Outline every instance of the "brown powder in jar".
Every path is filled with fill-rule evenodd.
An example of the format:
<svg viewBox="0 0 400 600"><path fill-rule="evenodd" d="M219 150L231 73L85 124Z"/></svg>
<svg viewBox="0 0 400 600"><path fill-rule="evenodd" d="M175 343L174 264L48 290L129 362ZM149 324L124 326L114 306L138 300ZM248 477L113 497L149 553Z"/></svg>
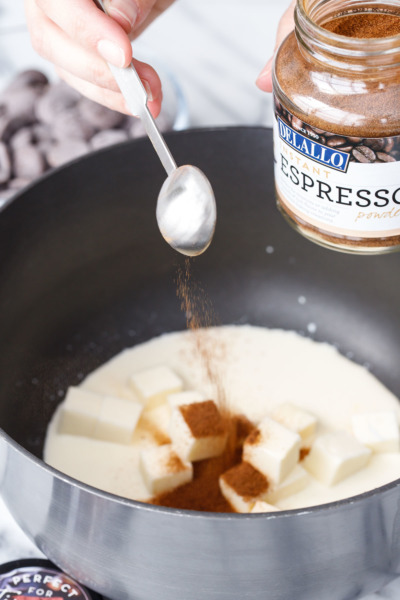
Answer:
<svg viewBox="0 0 400 600"><path fill-rule="evenodd" d="M269 483L266 477L247 462L243 461L223 474L223 478L228 485L235 490L237 494L241 496L245 499L256 498L267 491Z"/></svg>
<svg viewBox="0 0 400 600"><path fill-rule="evenodd" d="M199 438L222 435L227 432L227 425L217 407L213 401L205 401L191 404L185 405L179 407L180 411L190 430L193 436L198 439Z"/></svg>
<svg viewBox="0 0 400 600"><path fill-rule="evenodd" d="M398 107L400 88L400 70L395 68L397 55L393 52L393 69L382 71L382 77L366 74L362 71L338 71L332 66L331 73L316 61L310 63L299 50L296 34L292 32L279 50L276 62L276 78L282 91L289 99L304 98L304 106L290 106L293 117L288 114L287 123L298 131L312 131L312 138L323 144L351 153L351 161L365 163L393 162L400 157L400 143L395 141L400 134L400 127ZM400 34L400 11L392 12L375 11L340 14L321 26L327 30L350 38L379 39ZM334 235L320 227L311 224L290 210L283 197L277 191L278 205L283 215L294 227L311 240L338 249L359 251L364 247L386 250L400 245L400 236L396 235L366 238L362 235ZM333 106L332 114L344 115L333 123L329 121L329 111L319 112L318 107ZM353 82L351 94L341 93L341 89L346 87L351 78ZM321 81L329 82L328 86L318 86ZM393 145L397 143L397 149L393 155ZM388 65L389 54L384 64ZM306 99L313 100L306 104ZM277 96L276 103L280 104Z"/></svg>
<svg viewBox="0 0 400 600"><path fill-rule="evenodd" d="M400 16L390 14L371 12L372 13L352 14L337 17L322 26L334 34L357 38L378 38L395 36L400 34Z"/></svg>

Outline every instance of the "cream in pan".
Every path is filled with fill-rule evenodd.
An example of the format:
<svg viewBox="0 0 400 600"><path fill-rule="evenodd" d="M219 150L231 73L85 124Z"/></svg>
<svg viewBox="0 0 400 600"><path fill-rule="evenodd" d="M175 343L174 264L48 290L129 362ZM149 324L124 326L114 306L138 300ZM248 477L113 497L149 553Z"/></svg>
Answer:
<svg viewBox="0 0 400 600"><path fill-rule="evenodd" d="M352 432L351 420L353 415L378 411L394 411L400 421L400 406L397 398L363 367L355 364L342 356L333 347L304 338L295 333L249 326L228 326L207 330L205 345L212 351L212 369L217 375L219 389L223 388L231 413L244 414L256 425L283 403L291 402L315 415L318 421L318 437L330 432ZM167 411L165 406L156 407L141 419L129 445L99 441L81 436L62 434L58 432L61 404L49 426L46 440L44 458L48 464L75 478L100 489L128 498L144 501L149 500L149 493L139 469L139 454L142 449L154 446L166 432ZM123 352L95 371L82 383L81 388L96 393L124 398L132 398L128 382L133 373L150 367L167 365L183 379L186 388L200 392L207 398L216 398L215 384L210 383L206 366L198 355L198 340L192 332L167 334ZM400 477L400 452L379 452L372 454L366 466L334 485L324 485L310 476L304 489L275 503L279 509L300 508L342 499L373 489Z"/></svg>

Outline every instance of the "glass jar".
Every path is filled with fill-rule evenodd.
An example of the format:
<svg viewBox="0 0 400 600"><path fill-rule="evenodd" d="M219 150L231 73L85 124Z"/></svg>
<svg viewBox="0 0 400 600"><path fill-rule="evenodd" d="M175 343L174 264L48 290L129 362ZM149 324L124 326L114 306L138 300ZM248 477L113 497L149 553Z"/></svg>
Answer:
<svg viewBox="0 0 400 600"><path fill-rule="evenodd" d="M398 0L379 2L371 0L298 0L295 12L295 31L286 38L278 50L274 67L275 120L274 124L275 174L278 206L285 217L300 233L318 244L341 251L364 254L391 252L400 248L400 4Z"/></svg>

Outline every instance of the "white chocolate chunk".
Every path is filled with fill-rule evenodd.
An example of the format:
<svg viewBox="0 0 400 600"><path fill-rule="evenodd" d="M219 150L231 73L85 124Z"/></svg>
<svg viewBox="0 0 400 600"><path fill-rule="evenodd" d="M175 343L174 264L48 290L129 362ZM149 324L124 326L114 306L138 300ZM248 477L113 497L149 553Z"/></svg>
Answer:
<svg viewBox="0 0 400 600"><path fill-rule="evenodd" d="M167 397L167 401L171 408L171 409L176 408L174 407L198 402L202 402L205 398L203 394L197 391L191 390L184 391L168 395Z"/></svg>
<svg viewBox="0 0 400 600"><path fill-rule="evenodd" d="M254 505L258 500L263 500L268 487L268 479L248 463L242 462L222 474L219 479L219 485L222 494L234 510L239 513L247 513L251 512Z"/></svg>
<svg viewBox="0 0 400 600"><path fill-rule="evenodd" d="M371 450L362 445L352 436L344 432L337 432L333 433L327 433L318 437L314 443L309 454L303 463L305 468L318 480L325 485L333 485L341 481L364 467L369 460L371 454Z"/></svg>
<svg viewBox="0 0 400 600"><path fill-rule="evenodd" d="M272 413L272 418L287 428L299 434L303 441L306 441L315 434L317 423L316 417L309 412L290 403L285 403L278 406Z"/></svg>
<svg viewBox="0 0 400 600"><path fill-rule="evenodd" d="M59 428L59 432L65 434L78 435L82 436L93 437L94 432L96 427L104 397L80 388L70 387L66 396L60 418Z"/></svg>
<svg viewBox="0 0 400 600"><path fill-rule="evenodd" d="M151 409L163 403L166 399L168 395L180 392L183 387L183 382L168 366L160 366L135 373L130 378L129 383L133 390L139 397L147 409Z"/></svg>
<svg viewBox="0 0 400 600"><path fill-rule="evenodd" d="M277 507L272 505L267 502L261 500L257 500L254 504L251 509L250 513L260 513L277 512L281 510Z"/></svg>
<svg viewBox="0 0 400 600"><path fill-rule="evenodd" d="M193 467L191 463L187 461L183 461L179 458L170 444L143 450L140 454L140 469L148 490L153 495L157 495L171 490L192 480L193 476Z"/></svg>
<svg viewBox="0 0 400 600"><path fill-rule="evenodd" d="M114 397L106 396L103 399L98 419L95 426L93 437L102 440L122 444L130 444L133 434L143 409L143 405L137 401Z"/></svg>
<svg viewBox="0 0 400 600"><path fill-rule="evenodd" d="M169 434L174 448L177 453L183 460L194 461L202 460L220 455L226 446L227 434L221 415L213 401L205 401L187 405L179 406L173 409L171 417ZM204 415L204 411L207 411L208 417L206 429L197 426L201 421Z"/></svg>
<svg viewBox="0 0 400 600"><path fill-rule="evenodd" d="M284 480L279 484L275 485L271 485L266 494L265 499L268 503L274 504L285 498L286 498L303 490L307 485L310 479L308 473L300 465L296 465L294 468Z"/></svg>
<svg viewBox="0 0 400 600"><path fill-rule="evenodd" d="M160 445L171 443L169 435L169 431L171 412L167 402L152 409L144 412L140 422L140 425L150 433L156 443Z"/></svg>
<svg viewBox="0 0 400 600"><path fill-rule="evenodd" d="M366 446L375 452L399 452L399 426L397 417L394 411L382 411L380 412L374 412L357 414L352 416L352 426L353 434L360 443Z"/></svg>
<svg viewBox="0 0 400 600"><path fill-rule="evenodd" d="M222 494L234 510L239 513L250 513L253 506L254 506L255 502L254 498L251 497L249 498L244 497L239 494L230 486L226 483L222 477L219 480L220 489Z"/></svg>
<svg viewBox="0 0 400 600"><path fill-rule="evenodd" d="M256 429L246 440L243 449L243 460L248 462L276 484L280 483L290 472L295 466L299 460L299 456L301 439L299 435L288 429L272 419L266 416Z"/></svg>

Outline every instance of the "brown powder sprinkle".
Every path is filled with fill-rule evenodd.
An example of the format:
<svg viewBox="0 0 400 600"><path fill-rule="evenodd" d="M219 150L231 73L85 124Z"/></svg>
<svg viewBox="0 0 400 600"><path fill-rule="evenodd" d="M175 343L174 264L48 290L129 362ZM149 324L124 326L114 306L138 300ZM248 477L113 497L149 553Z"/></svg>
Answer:
<svg viewBox="0 0 400 600"><path fill-rule="evenodd" d="M226 501L219 488L219 476L240 459L240 455L235 457L230 462L225 454L220 456L193 463L193 480L190 482L158 496L149 501L151 503L160 506L181 509L193 510L207 512L230 513L235 512L227 501Z"/></svg>
<svg viewBox="0 0 400 600"><path fill-rule="evenodd" d="M228 485L236 491L236 493L246 499L256 498L267 491L269 484L266 477L247 462L244 461L232 468L222 475L223 478Z"/></svg>
<svg viewBox="0 0 400 600"><path fill-rule="evenodd" d="M335 34L356 38L379 38L395 36L400 34L400 16L382 13L371 12L360 14L350 14L337 17L322 26Z"/></svg>
<svg viewBox="0 0 400 600"><path fill-rule="evenodd" d="M236 415L226 419L228 435L228 439L223 453L219 456L193 463L193 481L153 498L149 502L153 504L172 508L222 513L230 513L235 512L222 494L219 485L219 477L224 473L242 461L243 429L251 430L254 426L245 417Z"/></svg>
<svg viewBox="0 0 400 600"><path fill-rule="evenodd" d="M253 423L244 415L237 415L232 417L232 421L236 429L236 445L242 445L248 436L254 431L255 427Z"/></svg>
<svg viewBox="0 0 400 600"><path fill-rule="evenodd" d="M300 451L299 460L300 462L304 460L309 454L311 450L311 448L301 448Z"/></svg>
<svg viewBox="0 0 400 600"><path fill-rule="evenodd" d="M200 282L195 278L193 270L193 260L186 258L183 266L179 267L176 280L177 288L177 295L181 303L181 309L186 317L187 329L192 333L191 337L195 358L201 366L206 379L215 389L216 396L215 400L220 410L224 411L228 410L225 393L224 382L224 366L226 358L226 351L225 344L217 340L210 329L220 324L211 300Z"/></svg>
<svg viewBox="0 0 400 600"><path fill-rule="evenodd" d="M175 454L171 454L169 458L166 466L168 471L171 473L177 473L185 469L185 467L182 461L179 457L179 456Z"/></svg>
<svg viewBox="0 0 400 600"><path fill-rule="evenodd" d="M247 438L246 441L247 444L254 445L258 444L261 438L261 434L260 430L256 429L254 430L253 430Z"/></svg>
<svg viewBox="0 0 400 600"><path fill-rule="evenodd" d="M224 434L227 430L226 423L213 400L206 401L180 406L180 411L188 426L193 436L198 439L199 438L215 436Z"/></svg>

